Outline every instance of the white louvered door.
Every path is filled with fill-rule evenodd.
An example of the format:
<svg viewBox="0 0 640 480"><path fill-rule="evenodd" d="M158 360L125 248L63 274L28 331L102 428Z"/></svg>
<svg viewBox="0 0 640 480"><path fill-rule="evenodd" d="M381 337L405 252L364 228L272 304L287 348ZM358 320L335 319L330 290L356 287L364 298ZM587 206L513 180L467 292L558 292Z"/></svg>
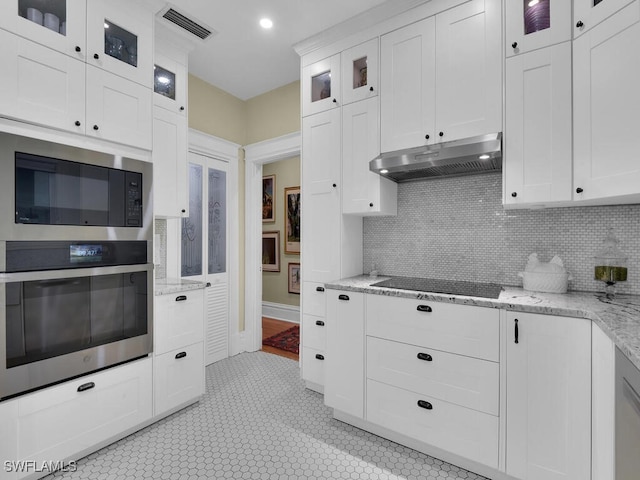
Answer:
<svg viewBox="0 0 640 480"><path fill-rule="evenodd" d="M205 325L204 358L207 365L228 357L229 321L229 276L228 221L229 215L235 213L228 211L228 193L227 181L228 163L221 160L190 152L188 170L189 206L189 217L182 219L181 264L181 273L183 277L206 282L211 285L205 289Z"/></svg>

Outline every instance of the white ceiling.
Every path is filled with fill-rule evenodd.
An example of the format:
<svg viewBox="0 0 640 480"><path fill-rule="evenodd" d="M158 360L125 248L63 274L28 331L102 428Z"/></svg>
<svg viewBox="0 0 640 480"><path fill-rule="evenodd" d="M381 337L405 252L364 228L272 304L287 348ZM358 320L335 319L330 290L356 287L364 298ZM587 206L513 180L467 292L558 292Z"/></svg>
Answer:
<svg viewBox="0 0 640 480"><path fill-rule="evenodd" d="M245 100L298 80L300 75L300 58L294 50L293 45L345 20L385 2L385 0L169 0L176 10L218 32L205 42L198 42L196 48L189 54L189 71L209 83L241 99ZM263 30L258 22L263 17L270 17L274 24L271 30Z"/></svg>

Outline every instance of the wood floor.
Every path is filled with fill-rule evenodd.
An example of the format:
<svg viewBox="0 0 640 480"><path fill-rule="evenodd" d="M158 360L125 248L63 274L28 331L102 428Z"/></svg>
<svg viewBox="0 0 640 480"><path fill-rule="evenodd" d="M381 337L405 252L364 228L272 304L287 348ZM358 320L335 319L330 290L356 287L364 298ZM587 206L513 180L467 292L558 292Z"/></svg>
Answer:
<svg viewBox="0 0 640 480"><path fill-rule="evenodd" d="M290 328L295 325L294 323L263 317L262 318L262 338L263 340ZM299 360L299 355L294 353L278 349L267 345L262 345L262 351L274 354L295 360Z"/></svg>

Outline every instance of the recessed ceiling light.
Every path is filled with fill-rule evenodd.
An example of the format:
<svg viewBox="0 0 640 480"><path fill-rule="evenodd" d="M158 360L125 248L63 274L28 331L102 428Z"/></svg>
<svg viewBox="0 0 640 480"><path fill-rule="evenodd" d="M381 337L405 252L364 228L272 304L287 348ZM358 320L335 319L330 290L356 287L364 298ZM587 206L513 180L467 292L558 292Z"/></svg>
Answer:
<svg viewBox="0 0 640 480"><path fill-rule="evenodd" d="M272 28L273 24L272 20L271 20L268 18L262 18L259 23L260 23L260 26L265 29L268 29Z"/></svg>
<svg viewBox="0 0 640 480"><path fill-rule="evenodd" d="M380 170L381 175L382 174L384 174L388 173L388 170L387 169L384 169Z"/></svg>
<svg viewBox="0 0 640 480"><path fill-rule="evenodd" d="M486 160L490 159L490 155L486 154L483 154L478 157L481 160Z"/></svg>

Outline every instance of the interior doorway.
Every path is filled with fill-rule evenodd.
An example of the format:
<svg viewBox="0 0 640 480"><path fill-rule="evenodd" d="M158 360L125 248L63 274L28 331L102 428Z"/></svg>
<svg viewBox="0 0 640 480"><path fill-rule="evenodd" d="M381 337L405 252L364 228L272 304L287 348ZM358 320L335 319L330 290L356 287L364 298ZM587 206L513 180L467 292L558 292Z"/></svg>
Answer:
<svg viewBox="0 0 640 480"><path fill-rule="evenodd" d="M301 140L300 131L288 135L246 146L245 151L245 237L246 241L245 250L245 316L244 351L256 351L262 349L262 225L262 189L263 165L300 155L301 147Z"/></svg>

